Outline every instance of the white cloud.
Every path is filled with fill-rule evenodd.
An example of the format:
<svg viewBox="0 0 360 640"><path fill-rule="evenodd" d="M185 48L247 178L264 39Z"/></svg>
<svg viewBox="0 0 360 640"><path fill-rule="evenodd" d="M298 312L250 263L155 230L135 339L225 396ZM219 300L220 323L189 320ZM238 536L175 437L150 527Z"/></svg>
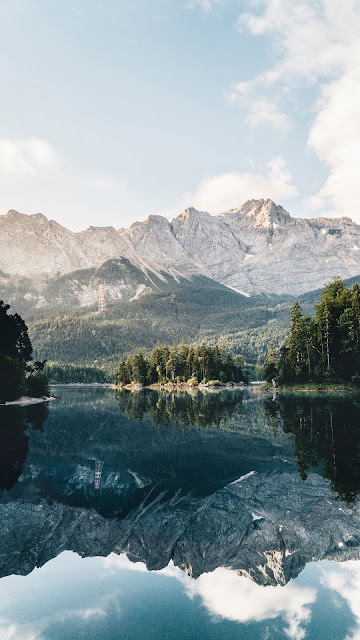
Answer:
<svg viewBox="0 0 360 640"><path fill-rule="evenodd" d="M347 603L354 616L354 625L350 634L346 636L345 640L360 640L360 600L359 596L360 590L360 567L358 561L349 561L342 563L341 567L338 567L334 570L325 572L321 583L328 588L337 592Z"/></svg>
<svg viewBox="0 0 360 640"><path fill-rule="evenodd" d="M262 125L285 132L290 123L286 114L289 93L304 86L320 87L322 96L314 106L315 117L309 133L308 147L330 171L325 184L306 202L310 207L321 209L328 215L339 216L345 215L360 220L359 202L360 186L355 174L360 146L360 74L358 64L360 49L360 3L354 0L304 0L291 4L286 0L258 0L253 4L254 9L241 15L238 21L239 30L246 30L255 36L270 36L276 56L276 62L251 81L235 83L228 95L229 102L240 104L248 109L247 124L253 128ZM275 92L277 97L275 103L273 97Z"/></svg>
<svg viewBox="0 0 360 640"><path fill-rule="evenodd" d="M194 193L186 194L183 199L185 206L191 205L200 210L204 210L215 214L239 206L249 199L271 198L276 201L286 198L296 197L298 188L292 183L292 177L283 158L275 157L268 164L265 173L235 172L230 172L210 177L202 181Z"/></svg>
<svg viewBox="0 0 360 640"><path fill-rule="evenodd" d="M169 566L156 572L174 578L183 584L189 597L199 596L209 613L214 616L241 623L258 622L283 617L286 625L284 631L291 640L302 640L305 636L305 625L310 621L311 613L308 606L316 601L317 591L311 588L298 587L291 581L287 585L273 587L269 586L263 587L229 569L219 568L212 572L203 574L197 579L191 578L170 561ZM142 562L134 563L130 562L125 555L119 555L112 554L103 560L105 569L127 569L135 571L147 571L146 567Z"/></svg>
<svg viewBox="0 0 360 640"><path fill-rule="evenodd" d="M237 104L247 109L248 114L246 118L246 122L249 127L254 129L260 126L265 126L279 133L284 136L290 131L292 124L288 115L280 109L279 105L273 97L271 99L267 96L258 94L256 83L248 82L237 82L232 88L232 90L226 93L226 99L231 104Z"/></svg>
<svg viewBox="0 0 360 640"><path fill-rule="evenodd" d="M1 622L0 627L0 636L1 640L41 640L42 634L37 632L27 631L15 624L4 625Z"/></svg>
<svg viewBox="0 0 360 640"><path fill-rule="evenodd" d="M353 21L359 19L355 0L344 0L341 4L336 0L300 0L296 3L290 3L286 0L260 0L255 4L261 11L245 13L240 16L238 26L240 30L246 29L254 35L270 35L273 39L273 44L278 60L273 67L262 73L256 79L256 83L270 86L285 80L296 87L300 80L315 82L322 77L334 76L341 71L349 43L358 39L358 26Z"/></svg>
<svg viewBox="0 0 360 640"><path fill-rule="evenodd" d="M75 610L72 615L79 617L85 620L88 620L94 618L102 617L106 617L107 613L102 608L96 607L94 608L88 608L84 610Z"/></svg>
<svg viewBox="0 0 360 640"><path fill-rule="evenodd" d="M60 159L52 145L48 141L33 137L26 139L10 139L0 138L0 172L11 175L20 175L35 176L47 171L52 170L60 164Z"/></svg>
<svg viewBox="0 0 360 640"><path fill-rule="evenodd" d="M131 562L125 554L118 555L113 552L103 560L103 565L105 569L116 570L128 569L133 571L144 572L148 571L145 564L142 562Z"/></svg>
<svg viewBox="0 0 360 640"><path fill-rule="evenodd" d="M309 605L316 601L316 591L310 588L298 587L291 582L284 586L271 586L263 587L242 576L237 575L236 572L222 568L217 568L214 572L205 574L188 584L188 591L190 595L199 595L202 599L205 606L211 614L230 620L245 623L268 620L282 616L286 621L285 633L292 640L302 640L305 636L304 626L309 622L311 615Z"/></svg>
<svg viewBox="0 0 360 640"><path fill-rule="evenodd" d="M253 103L249 109L249 113L246 119L247 124L252 128L256 128L263 125L284 135L291 129L291 121L287 114L281 111L276 103L263 96L262 96Z"/></svg>
<svg viewBox="0 0 360 640"><path fill-rule="evenodd" d="M354 218L360 221L360 183L358 179L359 150L360 146L360 72L359 68L351 68L338 79L323 89L323 101L310 132L308 142L309 148L314 151L329 170L329 175L325 183L313 197L308 202L314 208L321 208L331 215L346 216ZM360 50L360 44L358 50L355 55L359 56Z"/></svg>

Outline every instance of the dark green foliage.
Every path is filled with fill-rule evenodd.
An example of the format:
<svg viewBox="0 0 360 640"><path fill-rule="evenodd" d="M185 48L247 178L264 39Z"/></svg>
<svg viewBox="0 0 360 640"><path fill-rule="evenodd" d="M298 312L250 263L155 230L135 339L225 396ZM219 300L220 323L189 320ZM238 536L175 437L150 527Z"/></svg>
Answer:
<svg viewBox="0 0 360 640"><path fill-rule="evenodd" d="M272 344L271 342L268 352L264 361L262 373L264 379L270 382L277 377L278 371L278 366L276 354L273 342Z"/></svg>
<svg viewBox="0 0 360 640"><path fill-rule="evenodd" d="M0 301L0 401L14 400L21 396L26 390L25 374L27 362L31 359L32 353L31 345L26 326L21 317L17 314L8 314L10 307L2 301Z"/></svg>
<svg viewBox="0 0 360 640"><path fill-rule="evenodd" d="M25 371L19 358L14 358L6 355L0 359L0 402L15 400L25 394L27 388L26 384Z"/></svg>
<svg viewBox="0 0 360 640"><path fill-rule="evenodd" d="M360 406L357 398L347 397L333 397L305 396L299 397L286 394L278 398L277 402L268 401L266 409L270 420L279 419L285 431L290 434L294 446L297 459L297 464L300 475L305 480L309 471L321 467L322 473L330 481L332 490L337 494L340 499L346 501L348 505L352 505L360 494L360 472L359 461L360 439Z"/></svg>
<svg viewBox="0 0 360 640"><path fill-rule="evenodd" d="M239 390L228 391L224 389L217 393L204 395L201 391L195 391L191 393L184 392L172 393L149 390L140 394L135 394L125 390L117 392L116 397L121 409L129 418L141 421L148 415L154 425L160 429L164 429L170 425L176 425L184 428L190 425L200 427L225 423L233 414L242 415L243 411L243 392Z"/></svg>
<svg viewBox="0 0 360 640"><path fill-rule="evenodd" d="M32 355L32 348L26 325L22 318L17 314L8 314L10 307L0 299L0 358L7 356L18 359L23 365L31 359Z"/></svg>
<svg viewBox="0 0 360 640"><path fill-rule="evenodd" d="M314 317L302 315L301 307L298 302L294 303L291 314L291 323L285 345L280 349L280 356L275 364L276 375L284 382L288 384L299 382L332 380L337 381L348 381L355 380L360 373L360 286L355 282L350 290L341 279L337 277L322 290L320 299L315 306L315 313Z"/></svg>
<svg viewBox="0 0 360 640"><path fill-rule="evenodd" d="M30 374L27 380L27 389L29 397L40 397L49 395L49 385L48 380L46 376L43 372L37 371Z"/></svg>
<svg viewBox="0 0 360 640"><path fill-rule="evenodd" d="M42 371L44 367L44 362L36 361L33 367L29 367L29 362L32 358L32 348L26 324L18 314L8 314L10 306L0 300L0 401L10 401L19 398L22 394L30 392L31 384L38 392L42 389L45 390L35 395L43 395L48 392L48 388L46 379ZM32 377L36 377L36 382L35 387L33 384ZM26 380L26 373L31 373Z"/></svg>
<svg viewBox="0 0 360 640"><path fill-rule="evenodd" d="M45 369L46 376L48 377L50 383L55 384L66 384L76 382L86 384L111 382L112 378L105 370L94 367L86 366L79 366L71 364L67 364L47 363Z"/></svg>
<svg viewBox="0 0 360 640"><path fill-rule="evenodd" d="M48 415L48 407L46 403L40 403L23 407L17 406L5 407L1 407L0 432L0 490L5 489L8 491L13 487L20 477L29 447L29 430L43 430L43 425Z"/></svg>
<svg viewBox="0 0 360 640"><path fill-rule="evenodd" d="M152 351L148 359L140 352L128 356L126 360L121 362L116 374L115 381L117 385L132 383L141 383L147 385L155 383L162 383L173 382L180 383L192 380L194 384L203 381L240 382L246 379L242 371L242 359L238 356L234 356L216 346L187 346L183 343L178 347L175 343L172 347L157 345Z"/></svg>

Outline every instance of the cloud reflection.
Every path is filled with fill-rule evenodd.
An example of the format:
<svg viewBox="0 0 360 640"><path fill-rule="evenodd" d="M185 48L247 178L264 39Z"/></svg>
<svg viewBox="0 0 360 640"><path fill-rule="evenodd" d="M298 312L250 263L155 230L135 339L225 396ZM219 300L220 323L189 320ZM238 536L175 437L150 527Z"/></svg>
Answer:
<svg viewBox="0 0 360 640"><path fill-rule="evenodd" d="M324 586L337 592L346 602L355 618L355 623L350 633L346 636L345 640L360 640L360 566L358 561L348 561L343 563L340 568L337 567L333 570L324 572L321 582Z"/></svg>
<svg viewBox="0 0 360 640"><path fill-rule="evenodd" d="M284 631L291 640L302 640L305 636L305 626L309 623L311 616L309 605L315 602L317 594L315 589L307 587L297 587L292 580L286 586L261 586L232 570L219 568L210 573L206 573L195 579L189 577L171 562L166 568L158 572L175 578L184 584L187 595L191 598L199 596L209 613L214 616L241 623L258 622L283 617L286 625ZM125 569L136 571L147 572L146 565L141 562L133 563L124 555L117 556L113 553L103 561L106 569Z"/></svg>
<svg viewBox="0 0 360 640"><path fill-rule="evenodd" d="M6 624L6 621L0 620L0 636L1 640L42 640L43 636L38 632L29 631L23 630L16 624L10 623Z"/></svg>
<svg viewBox="0 0 360 640"><path fill-rule="evenodd" d="M204 574L190 584L187 588L190 595L198 594L202 599L204 604L210 613L216 616L242 623L257 622L276 618L282 616L285 620L287 625L284 630L287 636L293 640L302 640L305 636L304 626L309 622L311 615L309 607L316 599L317 591L311 588L297 587L291 582L284 586L261 586L231 570L219 568L212 573Z"/></svg>

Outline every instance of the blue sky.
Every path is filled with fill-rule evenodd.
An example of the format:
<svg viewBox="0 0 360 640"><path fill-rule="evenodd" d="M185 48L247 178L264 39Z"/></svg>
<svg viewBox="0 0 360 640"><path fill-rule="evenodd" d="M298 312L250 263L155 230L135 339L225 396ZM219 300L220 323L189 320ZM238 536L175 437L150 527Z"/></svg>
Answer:
<svg viewBox="0 0 360 640"><path fill-rule="evenodd" d="M158 212L173 218L189 205L215 213L238 206L249 198L270 197L297 216L348 215L356 219L360 190L356 183L357 144L360 140L359 121L360 81L356 63L360 47L360 7L355 0L315 0L301 0L295 5L288 0L131 0L2 0L0 7L0 62L2 95L0 105L0 213L12 208L28 213L40 212L77 231L92 225L112 225L119 228Z"/></svg>

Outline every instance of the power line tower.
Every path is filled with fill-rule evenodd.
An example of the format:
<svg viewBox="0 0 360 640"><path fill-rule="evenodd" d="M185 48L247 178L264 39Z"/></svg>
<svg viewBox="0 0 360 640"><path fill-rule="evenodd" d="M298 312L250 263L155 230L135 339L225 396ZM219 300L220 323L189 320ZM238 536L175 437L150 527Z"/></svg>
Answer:
<svg viewBox="0 0 360 640"><path fill-rule="evenodd" d="M104 289L105 284L99 284L98 287L98 311L101 312L106 310L105 294Z"/></svg>
<svg viewBox="0 0 360 640"><path fill-rule="evenodd" d="M103 466L104 462L100 460L95 460L95 468L94 483L94 487L97 491L100 487L100 484Z"/></svg>

